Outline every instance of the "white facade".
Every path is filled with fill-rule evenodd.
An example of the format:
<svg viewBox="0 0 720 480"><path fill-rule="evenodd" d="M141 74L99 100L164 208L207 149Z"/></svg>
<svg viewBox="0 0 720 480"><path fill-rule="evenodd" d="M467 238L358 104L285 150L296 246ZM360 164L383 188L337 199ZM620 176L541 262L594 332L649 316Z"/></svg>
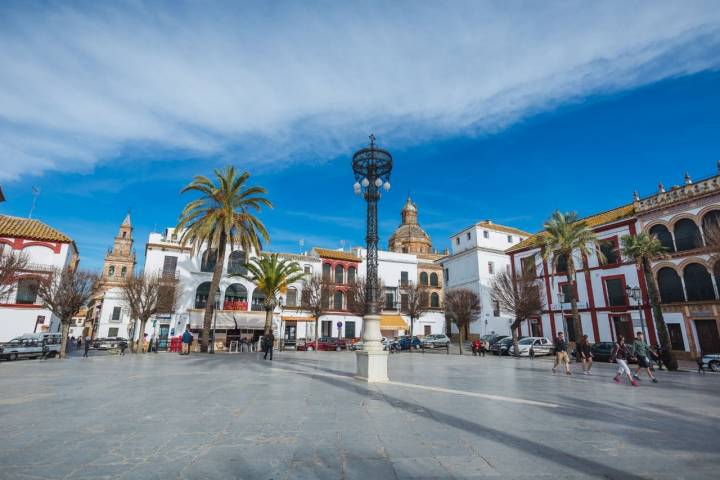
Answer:
<svg viewBox="0 0 720 480"><path fill-rule="evenodd" d="M0 298L0 341L4 342L23 334L43 331L60 332L60 320L48 309L43 307L42 303L36 292L29 284L31 279L74 264L77 260L78 253L74 243L68 238L39 221L6 216L0 216L0 255L13 253L18 254L23 253L28 256L29 271L23 273L7 298ZM20 224L38 233L34 238L15 236L11 234L13 226Z"/></svg>
<svg viewBox="0 0 720 480"><path fill-rule="evenodd" d="M492 333L508 335L513 318L493 305L491 297L491 281L495 274L510 268L510 258L504 251L527 238L529 234L512 228L493 224L490 220L473 225L450 237L451 247L451 254L440 261L443 267L446 292L455 289L469 289L480 296L482 312L478 320L470 324L470 335L479 336ZM453 332L457 334L457 329L453 324Z"/></svg>

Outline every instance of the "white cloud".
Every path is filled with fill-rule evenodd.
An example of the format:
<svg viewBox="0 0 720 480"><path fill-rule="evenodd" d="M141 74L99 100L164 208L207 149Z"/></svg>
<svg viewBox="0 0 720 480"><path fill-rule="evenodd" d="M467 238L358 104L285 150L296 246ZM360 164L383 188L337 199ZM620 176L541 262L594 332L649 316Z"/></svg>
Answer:
<svg viewBox="0 0 720 480"><path fill-rule="evenodd" d="M4 4L0 17L0 180L52 170L84 171L132 145L219 156L233 152L258 163L275 164L302 159L315 161L350 151L371 131L395 147L459 133L473 135L501 129L526 116L592 94L627 89L665 78L719 67L720 12L715 1L613 2L449 2L359 2L353 5L342 2L260 2L253 5L135 1L81 6Z"/></svg>

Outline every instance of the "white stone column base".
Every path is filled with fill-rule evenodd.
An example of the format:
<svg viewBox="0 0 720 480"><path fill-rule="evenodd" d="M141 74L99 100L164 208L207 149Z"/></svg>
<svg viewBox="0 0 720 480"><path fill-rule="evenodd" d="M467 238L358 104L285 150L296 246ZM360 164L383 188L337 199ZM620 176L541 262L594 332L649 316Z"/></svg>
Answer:
<svg viewBox="0 0 720 480"><path fill-rule="evenodd" d="M356 351L356 374L355 378L369 383L384 382L388 382L389 380L387 373L388 351Z"/></svg>

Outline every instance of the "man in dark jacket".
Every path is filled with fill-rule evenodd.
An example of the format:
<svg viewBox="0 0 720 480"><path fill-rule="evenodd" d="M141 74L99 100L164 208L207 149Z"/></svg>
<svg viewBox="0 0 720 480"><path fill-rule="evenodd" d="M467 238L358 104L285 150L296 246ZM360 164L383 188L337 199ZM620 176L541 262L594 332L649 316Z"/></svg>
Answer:
<svg viewBox="0 0 720 480"><path fill-rule="evenodd" d="M263 345L265 352L264 359L268 360L267 358L269 352L271 362L273 359L273 350L274 338L273 331L274 330L270 329L269 333L263 337Z"/></svg>
<svg viewBox="0 0 720 480"><path fill-rule="evenodd" d="M182 336L182 350L181 354L188 355L190 354L190 347L193 340L193 336L190 331L190 327L191 326L187 325L185 331Z"/></svg>
<svg viewBox="0 0 720 480"><path fill-rule="evenodd" d="M569 359L568 352L568 344L564 337L563 332L559 332L554 342L555 352L556 357L554 365L552 369L553 373L555 373L557 367L560 363L564 363L566 374L571 375Z"/></svg>

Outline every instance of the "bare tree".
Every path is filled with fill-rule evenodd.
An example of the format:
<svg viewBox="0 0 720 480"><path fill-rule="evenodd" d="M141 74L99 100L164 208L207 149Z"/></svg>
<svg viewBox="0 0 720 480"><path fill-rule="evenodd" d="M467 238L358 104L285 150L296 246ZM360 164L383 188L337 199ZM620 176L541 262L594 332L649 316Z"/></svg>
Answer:
<svg viewBox="0 0 720 480"><path fill-rule="evenodd" d="M494 276L491 282L491 297L499 306L501 310L511 313L515 319L511 326L515 354L518 354L518 330L521 324L533 316L540 314L545 304L533 272L529 272L518 276L506 271L502 271Z"/></svg>
<svg viewBox="0 0 720 480"><path fill-rule="evenodd" d="M168 313L173 311L176 299L177 285L177 280L173 277L154 275L147 275L143 272L129 275L122 284L122 297L125 304L130 311L131 323L139 322L139 337L137 346L134 341L134 327L130 338L131 350L144 353L143 342L143 337L148 320L157 313Z"/></svg>
<svg viewBox="0 0 720 480"><path fill-rule="evenodd" d="M5 253L4 245L0 245L0 300L7 299L15 291L19 273L27 270L28 264L28 256L24 253L16 253L11 250Z"/></svg>
<svg viewBox="0 0 720 480"><path fill-rule="evenodd" d="M329 309L329 301L331 290L330 282L326 280L320 275L315 275L304 282L301 292L301 308L309 312L315 320L315 333L316 349L319 336L319 323L320 319Z"/></svg>
<svg viewBox="0 0 720 480"><path fill-rule="evenodd" d="M430 306L430 296L428 290L425 286L412 282L408 282L404 285L400 285L401 303L401 311L410 317L410 333L411 341L414 334L414 322L429 310Z"/></svg>
<svg viewBox="0 0 720 480"><path fill-rule="evenodd" d="M97 280L97 276L89 272L78 270L68 267L58 269L39 279L38 290L38 296L49 310L59 318L61 323L62 339L60 358L64 358L69 330L72 318L82 306L87 304L93 293Z"/></svg>
<svg viewBox="0 0 720 480"><path fill-rule="evenodd" d="M361 317L367 315L369 312L368 306L366 301L367 283L365 278L358 278L351 282L347 293L348 301L348 310L352 313ZM384 300L383 295L379 292L384 292L385 288L382 279L378 279L378 297L376 300L376 311L381 312L384 306Z"/></svg>
<svg viewBox="0 0 720 480"><path fill-rule="evenodd" d="M460 354L463 354L462 347L464 339L464 335L472 322L476 321L482 312L482 307L478 295L470 290L464 289L454 289L446 293L445 300L445 308L446 314L458 328L459 332L459 342Z"/></svg>

